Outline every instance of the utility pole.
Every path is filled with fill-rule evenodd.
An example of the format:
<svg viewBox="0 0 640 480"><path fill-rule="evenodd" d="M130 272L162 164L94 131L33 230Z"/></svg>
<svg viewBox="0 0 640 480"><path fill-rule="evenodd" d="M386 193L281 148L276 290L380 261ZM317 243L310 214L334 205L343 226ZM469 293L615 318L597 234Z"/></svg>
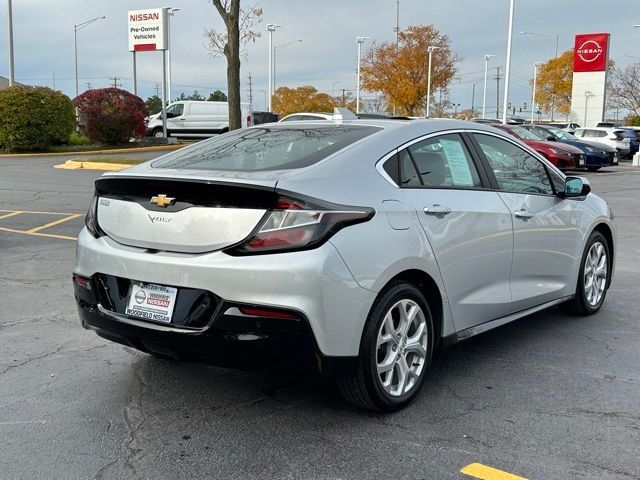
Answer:
<svg viewBox="0 0 640 480"><path fill-rule="evenodd" d="M158 98L160 95L160 87L158 83L156 83L155 86L155 92L156 92L155 94Z"/></svg>
<svg viewBox="0 0 640 480"><path fill-rule="evenodd" d="M501 80L500 71L501 67L496 67L497 73L495 78L496 82L497 89L496 104L496 118L500 118L500 78Z"/></svg>
<svg viewBox="0 0 640 480"><path fill-rule="evenodd" d="M92 88L92 84L91 82L87 82L86 84L87 90L91 90Z"/></svg>
<svg viewBox="0 0 640 480"><path fill-rule="evenodd" d="M115 77L109 77L109 80L112 80L113 82L112 86L115 88L117 88L123 85L118 83L119 77L113 76Z"/></svg>
<svg viewBox="0 0 640 480"><path fill-rule="evenodd" d="M248 77L249 96L249 104L252 105L253 105L253 101L252 84L252 77L250 71Z"/></svg>
<svg viewBox="0 0 640 480"><path fill-rule="evenodd" d="M345 96L346 89L343 88L342 91L342 106L344 107L346 103L346 94Z"/></svg>

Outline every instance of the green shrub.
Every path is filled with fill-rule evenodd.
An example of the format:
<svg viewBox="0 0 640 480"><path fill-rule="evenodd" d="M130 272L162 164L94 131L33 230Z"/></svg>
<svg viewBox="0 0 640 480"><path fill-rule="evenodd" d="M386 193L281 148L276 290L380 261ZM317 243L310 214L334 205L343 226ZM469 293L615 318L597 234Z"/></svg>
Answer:
<svg viewBox="0 0 640 480"><path fill-rule="evenodd" d="M88 90L74 99L73 104L79 109L79 122L82 126L82 130L90 139L106 144L116 144L128 142L132 137L139 137L145 135L145 118L149 113L142 99L124 90L112 87L110 88Z"/></svg>
<svg viewBox="0 0 640 480"><path fill-rule="evenodd" d="M70 136L67 143L72 146L81 146L88 145L92 143L91 139L85 135L81 133L76 132L72 132Z"/></svg>
<svg viewBox="0 0 640 480"><path fill-rule="evenodd" d="M74 128L75 118L74 108L70 99L62 93L46 87L14 86L0 90L0 148L12 151L41 151L66 142Z"/></svg>

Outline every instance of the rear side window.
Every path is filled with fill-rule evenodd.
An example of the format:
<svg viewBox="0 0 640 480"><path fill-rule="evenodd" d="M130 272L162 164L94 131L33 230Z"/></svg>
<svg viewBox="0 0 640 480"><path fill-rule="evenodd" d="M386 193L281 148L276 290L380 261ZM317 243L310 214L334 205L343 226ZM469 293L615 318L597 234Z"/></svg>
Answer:
<svg viewBox="0 0 640 480"><path fill-rule="evenodd" d="M477 187L481 186L480 178L470 155L460 136L455 133L427 139L411 145L407 149L416 167L424 185L428 187Z"/></svg>
<svg viewBox="0 0 640 480"><path fill-rule="evenodd" d="M285 127L259 127L239 130L204 141L185 149L174 152L151 164L152 168L169 168L189 170L245 171L249 172L302 168L315 164L336 152L382 129L377 127L358 125L335 125L316 127L297 127L292 125Z"/></svg>
<svg viewBox="0 0 640 480"><path fill-rule="evenodd" d="M400 161L400 187L414 187L421 186L422 184L419 177L412 159L407 150L403 150L399 155Z"/></svg>

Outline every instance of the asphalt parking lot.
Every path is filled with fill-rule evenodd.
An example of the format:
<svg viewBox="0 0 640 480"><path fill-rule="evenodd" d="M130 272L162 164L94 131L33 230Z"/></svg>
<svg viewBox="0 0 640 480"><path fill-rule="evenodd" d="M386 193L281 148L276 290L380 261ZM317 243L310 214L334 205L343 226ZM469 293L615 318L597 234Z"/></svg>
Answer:
<svg viewBox="0 0 640 480"><path fill-rule="evenodd" d="M347 479L387 478L436 480L473 478L460 470L477 462L515 475L477 477L491 479L640 479L640 346L638 294L640 290L640 171L627 164L587 174L594 191L609 201L616 215L619 232L616 276L603 309L595 317L570 317L553 308L480 336L442 352L428 376L426 387L412 406L394 415L378 415L362 412L346 404L329 381L250 373L161 360L104 340L80 327L75 308L71 278L75 235L80 231L98 172L52 169L63 158L0 158L0 462L0 478L23 479L65 478L242 479L254 478Z"/></svg>

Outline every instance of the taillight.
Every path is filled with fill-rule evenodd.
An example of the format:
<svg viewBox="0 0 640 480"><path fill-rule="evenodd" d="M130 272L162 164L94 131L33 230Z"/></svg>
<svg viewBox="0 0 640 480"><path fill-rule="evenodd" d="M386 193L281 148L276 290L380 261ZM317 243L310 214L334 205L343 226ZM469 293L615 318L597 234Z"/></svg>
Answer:
<svg viewBox="0 0 640 480"><path fill-rule="evenodd" d="M98 196L95 195L92 200L86 215L85 218L85 225L87 229L93 237L97 238L103 235L103 233L100 229L98 225L97 216Z"/></svg>
<svg viewBox="0 0 640 480"><path fill-rule="evenodd" d="M368 221L375 213L373 209L364 207L354 207L323 203L317 204L281 196L276 202L273 209L268 212L253 234L241 244L227 251L229 254L242 255L311 249L319 246L341 229L347 226Z"/></svg>
<svg viewBox="0 0 640 480"><path fill-rule="evenodd" d="M291 313L279 310L267 308L240 307L239 307L240 312L245 315L250 316L271 318L284 319L288 319L297 320L299 317Z"/></svg>
<svg viewBox="0 0 640 480"><path fill-rule="evenodd" d="M249 127L250 127L252 123L251 120L251 115L247 115L246 120L246 126Z"/></svg>

